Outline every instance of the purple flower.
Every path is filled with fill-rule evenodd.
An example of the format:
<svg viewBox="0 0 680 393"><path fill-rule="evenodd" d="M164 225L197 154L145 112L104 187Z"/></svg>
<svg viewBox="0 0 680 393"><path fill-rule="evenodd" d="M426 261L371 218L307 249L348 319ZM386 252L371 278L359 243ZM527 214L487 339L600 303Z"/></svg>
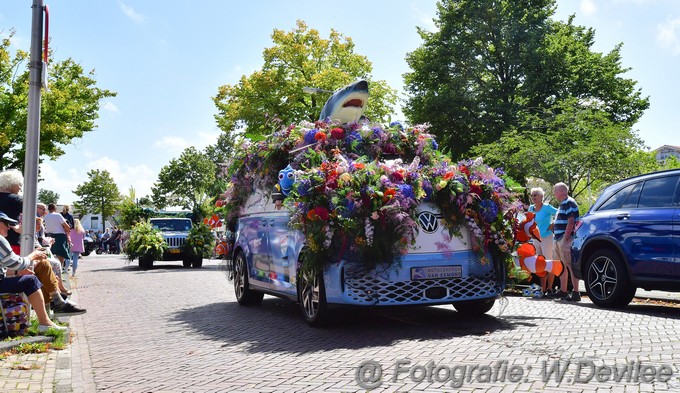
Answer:
<svg viewBox="0 0 680 393"><path fill-rule="evenodd" d="M347 136L345 140L350 144L356 141L357 142L361 142L362 140L362 138L359 132L355 131L351 131Z"/></svg>
<svg viewBox="0 0 680 393"><path fill-rule="evenodd" d="M306 196L308 193L311 187L310 181L306 179L305 179L298 181L296 185L297 187L297 191L300 196Z"/></svg>

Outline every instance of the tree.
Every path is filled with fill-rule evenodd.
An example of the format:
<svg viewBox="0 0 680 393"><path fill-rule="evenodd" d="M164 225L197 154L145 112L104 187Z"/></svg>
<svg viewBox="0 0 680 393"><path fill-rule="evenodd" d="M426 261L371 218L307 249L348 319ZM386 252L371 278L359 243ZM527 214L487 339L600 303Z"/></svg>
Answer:
<svg viewBox="0 0 680 393"><path fill-rule="evenodd" d="M557 111L554 115L545 114L527 119L538 129L534 131L508 131L498 141L473 148L472 152L483 156L487 162L497 165L504 165L509 175L516 179L539 178L551 184L565 181L574 197L595 185L596 189L628 177L656 170L657 165L652 155L644 151L643 142L624 124L613 122L605 112L596 107L580 105L571 99L556 106ZM527 124L523 129L530 129Z"/></svg>
<svg viewBox="0 0 680 393"><path fill-rule="evenodd" d="M50 190L40 189L37 196L37 200L42 203L47 204L48 204L52 203L56 205L58 203L59 195L59 194L55 192Z"/></svg>
<svg viewBox="0 0 680 393"><path fill-rule="evenodd" d="M591 51L595 31L573 25L573 17L566 23L551 20L555 7L555 0L444 0L438 4L438 18L435 22L439 28L437 32L418 31L424 41L423 45L407 55L407 61L413 71L405 75L406 89L410 95L404 111L410 121L416 123L430 122L444 149L457 158L469 153L472 146L494 142L509 132L548 132L546 128L536 128L527 120L541 114L554 115L561 105L574 99L583 104L593 104L608 117L612 124L630 128L650 104L635 87L636 82L620 76L628 70L621 66L620 45L605 55Z"/></svg>
<svg viewBox="0 0 680 393"><path fill-rule="evenodd" d="M332 29L328 39L321 38L317 30L311 29L302 21L298 21L296 27L290 33L275 29L272 35L274 46L263 50L264 64L262 69L240 79L238 84L221 86L213 99L218 110L216 117L218 127L227 133L243 129L247 137L256 139L269 134L281 126L304 120L313 121L317 120L328 95L322 97L303 93L303 87L314 87L332 91L358 79L367 79L371 96L365 111L366 116L375 121L385 121L396 103L396 92L381 80L373 81L370 77L372 65L365 56L355 54L353 41Z"/></svg>
<svg viewBox="0 0 680 393"><path fill-rule="evenodd" d="M70 58L64 61L50 63L48 80L49 90L44 90L41 98L40 155L55 159L64 154L62 146L69 144L73 139L81 137L94 129L102 99L116 96L115 92L98 88L94 79L94 71L85 74L82 67ZM27 66L30 54L19 49L13 56L10 52L10 40L14 33L10 32L9 36L0 42L0 168L15 168L23 171L28 111L29 70Z"/></svg>
<svg viewBox="0 0 680 393"><path fill-rule="evenodd" d="M105 226L106 221L106 217L111 216L115 213L121 199L121 195L116 184L107 170L90 170L88 173L88 181L82 184L78 185L74 192L80 199L74 203L74 208L80 212L87 213L100 213L102 216L102 221Z"/></svg>
<svg viewBox="0 0 680 393"><path fill-rule="evenodd" d="M157 207L180 206L195 213L204 201L206 192L210 190L216 179L216 168L214 163L204 154L198 151L192 146L183 151L179 158L171 160L169 164L161 168L157 181L152 188L152 199Z"/></svg>
<svg viewBox="0 0 680 393"><path fill-rule="evenodd" d="M120 218L119 223L122 229L129 230L138 223L146 221L152 217L154 212L150 205L151 201L146 198L136 199L136 192L134 188L130 186L128 195L122 197L121 203L119 205L119 210ZM144 204L148 202L150 204Z"/></svg>

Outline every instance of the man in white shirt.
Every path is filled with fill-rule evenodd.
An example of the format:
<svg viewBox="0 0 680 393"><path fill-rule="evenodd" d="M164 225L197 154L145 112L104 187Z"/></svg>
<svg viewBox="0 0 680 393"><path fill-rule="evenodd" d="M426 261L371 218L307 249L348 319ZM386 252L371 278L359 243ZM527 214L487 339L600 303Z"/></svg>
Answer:
<svg viewBox="0 0 680 393"><path fill-rule="evenodd" d="M70 227L64 217L60 214L56 212L56 205L52 203L48 205L48 214L44 217L45 229L46 235L54 239L54 242L51 247L52 252L60 261L63 265L64 260L69 257L69 249L70 239L69 237Z"/></svg>

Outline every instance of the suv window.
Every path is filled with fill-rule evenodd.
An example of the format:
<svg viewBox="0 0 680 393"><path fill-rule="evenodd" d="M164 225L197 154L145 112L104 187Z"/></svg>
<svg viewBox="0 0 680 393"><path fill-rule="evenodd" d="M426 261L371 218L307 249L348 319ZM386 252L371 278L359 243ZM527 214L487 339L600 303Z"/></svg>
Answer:
<svg viewBox="0 0 680 393"><path fill-rule="evenodd" d="M622 206L622 208L636 208L638 204L640 193L642 189L643 184L641 181L640 183L636 183L635 187L628 196L624 202Z"/></svg>
<svg viewBox="0 0 680 393"><path fill-rule="evenodd" d="M638 207L672 207L674 202L675 192L679 176L671 176L654 179L651 179L646 181L642 190L638 204Z"/></svg>
<svg viewBox="0 0 680 393"><path fill-rule="evenodd" d="M632 189L640 183L635 183L623 188L610 197L598 210L604 210L619 209L630 194Z"/></svg>
<svg viewBox="0 0 680 393"><path fill-rule="evenodd" d="M151 220L151 225L156 229L162 231L189 231L191 228L191 224L190 220L173 220L169 219L165 220L162 219L158 220Z"/></svg>

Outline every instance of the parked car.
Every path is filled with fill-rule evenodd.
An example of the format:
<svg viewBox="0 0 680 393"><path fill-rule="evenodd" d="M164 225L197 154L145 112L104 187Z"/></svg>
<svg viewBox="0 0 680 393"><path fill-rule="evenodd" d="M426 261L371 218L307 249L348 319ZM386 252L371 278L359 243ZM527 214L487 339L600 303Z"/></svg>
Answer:
<svg viewBox="0 0 680 393"><path fill-rule="evenodd" d="M187 218L151 218L150 223L154 229L160 231L168 247L163 256L163 261L175 261L182 260L185 267L202 267L202 258L189 255L184 249L189 232L192 227L191 219Z"/></svg>
<svg viewBox="0 0 680 393"><path fill-rule="evenodd" d="M598 306L608 308L620 308L629 304L638 288L653 290L680 291L680 170L669 170L629 178L606 188L587 213L578 220L572 248L572 265L576 276L585 281L586 290L591 300Z"/></svg>

